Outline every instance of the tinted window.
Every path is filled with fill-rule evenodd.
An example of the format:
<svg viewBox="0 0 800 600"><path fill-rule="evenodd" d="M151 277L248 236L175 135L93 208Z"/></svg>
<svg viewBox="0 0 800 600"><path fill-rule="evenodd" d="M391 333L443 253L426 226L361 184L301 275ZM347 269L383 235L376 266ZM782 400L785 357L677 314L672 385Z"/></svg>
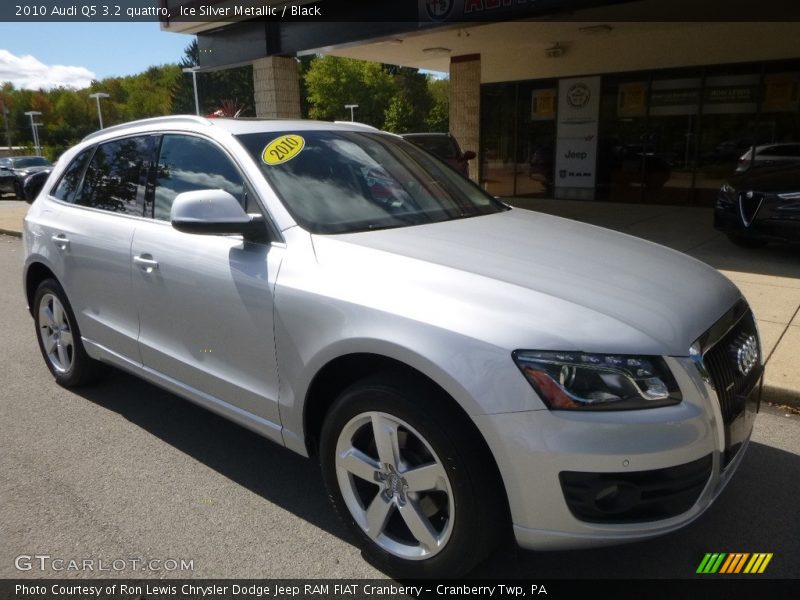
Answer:
<svg viewBox="0 0 800 600"><path fill-rule="evenodd" d="M80 184L84 169L91 155L93 148L87 148L75 157L65 171L55 189L52 195L60 200L71 203L74 202L76 192Z"/></svg>
<svg viewBox="0 0 800 600"><path fill-rule="evenodd" d="M415 225L494 213L504 210L503 206L442 162L409 142L386 134L348 131L302 131L302 135L276 132L241 135L239 139L258 163L268 180L297 222L312 233L340 233ZM294 150L289 157L279 151L285 139L293 140L290 144Z"/></svg>
<svg viewBox="0 0 800 600"><path fill-rule="evenodd" d="M52 162L42 157L24 157L17 159L13 159L13 164L15 168L24 168L36 166L50 166Z"/></svg>
<svg viewBox="0 0 800 600"><path fill-rule="evenodd" d="M165 135L162 142L158 163L158 169L155 193L154 214L155 219L169 220L172 203L179 193L204 189L221 189L227 191L240 201L243 207L247 207L248 194L242 177L230 158L218 147L209 141L198 137L179 135Z"/></svg>
<svg viewBox="0 0 800 600"><path fill-rule="evenodd" d="M155 144L155 138L151 136L142 136L121 139L103 144L98 147L86 171L81 189L77 196L77 203L82 205L109 211L139 216L144 215L144 199L148 173L153 163Z"/></svg>
<svg viewBox="0 0 800 600"><path fill-rule="evenodd" d="M441 158L448 159L456 159L459 155L455 144L452 139L446 136L434 136L426 137L420 136L418 137L408 137L409 141L435 155Z"/></svg>
<svg viewBox="0 0 800 600"><path fill-rule="evenodd" d="M758 154L760 156L800 157L800 145L787 144L785 145L770 146L761 150Z"/></svg>

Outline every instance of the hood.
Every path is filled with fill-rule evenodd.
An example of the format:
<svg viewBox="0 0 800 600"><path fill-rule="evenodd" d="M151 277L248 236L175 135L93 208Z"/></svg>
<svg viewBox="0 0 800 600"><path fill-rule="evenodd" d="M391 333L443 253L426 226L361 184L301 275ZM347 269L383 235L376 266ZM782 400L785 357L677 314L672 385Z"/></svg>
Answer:
<svg viewBox="0 0 800 600"><path fill-rule="evenodd" d="M514 208L503 213L419 226L332 236L313 236L319 264L342 271L343 280L370 286L372 295L392 299L391 311L406 310L417 316L433 311L436 323L465 328L514 350L523 348L623 353L647 353L686 356L690 345L741 297L737 288L714 268L676 251L628 235L566 219Z"/></svg>

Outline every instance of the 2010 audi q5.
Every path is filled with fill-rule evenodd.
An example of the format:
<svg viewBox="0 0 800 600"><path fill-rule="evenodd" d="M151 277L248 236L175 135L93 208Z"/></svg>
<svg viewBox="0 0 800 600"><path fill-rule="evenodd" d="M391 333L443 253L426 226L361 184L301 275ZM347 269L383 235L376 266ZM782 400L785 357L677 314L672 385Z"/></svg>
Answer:
<svg viewBox="0 0 800 600"><path fill-rule="evenodd" d="M470 570L510 530L524 548L549 549L609 544L644 539L675 530L696 518L712 503L741 461L759 403L762 357L754 317L737 288L715 270L678 252L598 227L508 207L406 140L358 124L170 117L135 122L94 133L62 156L24 222L24 285L44 361L58 383L68 387L90 383L102 362L133 373L305 455L318 457L333 504L373 563L395 576L457 575Z"/></svg>

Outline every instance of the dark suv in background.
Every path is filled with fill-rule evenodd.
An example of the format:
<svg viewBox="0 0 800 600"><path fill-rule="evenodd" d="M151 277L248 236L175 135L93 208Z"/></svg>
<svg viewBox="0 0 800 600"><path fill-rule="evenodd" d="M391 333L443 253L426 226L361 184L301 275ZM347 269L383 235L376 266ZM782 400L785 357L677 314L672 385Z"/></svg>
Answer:
<svg viewBox="0 0 800 600"><path fill-rule="evenodd" d="M44 170L48 170L52 168L52 163L44 157L34 156L23 156L19 157L4 158L0 159L0 194L10 193L14 193L17 198L24 199L24 181L30 175L36 172Z"/></svg>
<svg viewBox="0 0 800 600"><path fill-rule="evenodd" d="M443 160L465 177L468 177L468 162L476 157L475 152L470 150L462 152L458 143L454 137L448 133L409 133L401 135L403 138Z"/></svg>

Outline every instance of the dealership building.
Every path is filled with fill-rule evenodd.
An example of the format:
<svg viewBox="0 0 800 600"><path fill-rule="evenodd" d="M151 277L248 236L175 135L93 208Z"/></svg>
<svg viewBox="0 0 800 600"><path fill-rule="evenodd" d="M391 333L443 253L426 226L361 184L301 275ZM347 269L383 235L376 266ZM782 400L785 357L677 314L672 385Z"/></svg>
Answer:
<svg viewBox="0 0 800 600"><path fill-rule="evenodd" d="M388 2L352 3L346 22L331 22L313 17L295 20L268 18L162 23L163 30L199 35L200 71L253 64L256 115L266 117L300 117L300 101L297 56L319 53L388 63L447 73L450 79L450 130L464 149L475 150L479 157L470 165L470 176L495 195L570 198L709 206L723 181L733 173L741 156L754 145L777 144L771 151L800 158L800 30L796 1L767 0L744 4L763 21L737 21L733 2L697 1L470 0L414 0L414 21L386 13ZM331 0L305 5L318 7L324 18L340 6ZM185 0L162 0L175 14L178 6L198 3Z"/></svg>

